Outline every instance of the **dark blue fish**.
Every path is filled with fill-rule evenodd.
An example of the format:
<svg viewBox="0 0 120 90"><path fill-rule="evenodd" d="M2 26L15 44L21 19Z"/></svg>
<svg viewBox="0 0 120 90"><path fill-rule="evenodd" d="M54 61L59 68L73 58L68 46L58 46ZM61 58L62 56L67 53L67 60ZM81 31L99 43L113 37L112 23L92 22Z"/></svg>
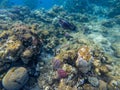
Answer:
<svg viewBox="0 0 120 90"><path fill-rule="evenodd" d="M75 30L76 28L76 26L74 24L70 23L67 21L63 19L59 19L59 23L62 28L66 29Z"/></svg>

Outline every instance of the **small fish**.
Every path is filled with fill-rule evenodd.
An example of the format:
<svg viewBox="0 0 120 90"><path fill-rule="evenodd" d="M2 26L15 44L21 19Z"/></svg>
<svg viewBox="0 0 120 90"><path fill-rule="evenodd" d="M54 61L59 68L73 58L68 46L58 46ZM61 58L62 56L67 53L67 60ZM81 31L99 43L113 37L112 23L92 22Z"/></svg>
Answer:
<svg viewBox="0 0 120 90"><path fill-rule="evenodd" d="M69 33L65 33L65 37L68 38L73 38Z"/></svg>
<svg viewBox="0 0 120 90"><path fill-rule="evenodd" d="M67 21L63 19L59 19L59 23L62 28L71 30L75 30L76 28L76 26L74 24L70 23Z"/></svg>

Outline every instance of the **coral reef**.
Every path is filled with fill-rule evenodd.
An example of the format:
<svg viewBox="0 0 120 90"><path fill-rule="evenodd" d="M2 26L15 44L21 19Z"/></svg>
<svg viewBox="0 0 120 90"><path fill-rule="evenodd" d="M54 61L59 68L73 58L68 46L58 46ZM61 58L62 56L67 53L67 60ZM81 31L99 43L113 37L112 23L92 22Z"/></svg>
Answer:
<svg viewBox="0 0 120 90"><path fill-rule="evenodd" d="M48 72L47 73L47 74L50 80L45 79L45 78L43 79L44 75L46 75L46 72L41 75L38 80L39 86L43 89L47 88L51 89L52 87L52 90L56 88L58 90L63 90L61 89L70 90L74 90L83 89L87 90L92 89L90 90L105 88L105 90L109 89L107 87L107 82L109 82L114 79L111 76L111 74L107 74L111 72L110 71L109 67L110 67L107 63L107 59L103 60L99 58L105 58L104 54L102 54L102 52L97 49L93 49L87 46L81 46L80 48L76 50L72 50L62 51L56 56L55 57L52 62L45 66L44 68L47 70L48 69L52 71ZM78 58L80 58L83 60L78 63L78 62ZM98 72L94 71L97 69L100 71ZM44 80L44 84L40 81L42 80ZM104 78L102 77L104 77L103 75L108 76ZM103 85L102 82L106 83ZM74 53L69 52L71 51L74 52ZM99 54L96 56L97 52ZM98 60L99 59L101 60Z"/></svg>
<svg viewBox="0 0 120 90"><path fill-rule="evenodd" d="M38 73L40 72L35 68L39 65L37 65L36 64L38 56L40 53L42 46L42 45L37 34L36 34L34 30L29 29L29 27L22 24L14 23L16 24L12 24L14 25L10 27L10 30L7 30L1 33L0 36L1 40L0 45L0 60L1 64L0 66L1 70L0 71L0 75L4 74L8 69L9 71L7 73L2 80L2 83L5 89L6 88L8 90L14 90L22 88L28 79L27 80L28 74L31 75L32 75L31 72L32 68L36 69L34 72ZM14 68L9 70L10 69L8 68L17 67L19 66L23 66L26 67L27 65L27 68L20 67L21 68L15 69ZM35 65L37 66L32 67L28 65L30 64L30 63ZM38 76L40 74L36 75ZM5 65L4 67L2 66ZM15 77L14 75L15 73ZM20 86L19 84L20 82ZM10 81L7 81L8 80Z"/></svg>
<svg viewBox="0 0 120 90"><path fill-rule="evenodd" d="M0 58L2 62L12 62L18 60L18 59L20 56L22 61L23 59L23 62L27 64L29 60L33 59L30 57L33 57L37 55L38 53L39 55L39 50L41 45L39 40L36 34L27 27L23 25L16 25L18 26L14 26L9 32L9 30L5 32L2 33L0 38L2 39L1 42L2 42L1 44L2 46L0 50L1 50L0 53ZM27 61L24 61L25 60Z"/></svg>
<svg viewBox="0 0 120 90"><path fill-rule="evenodd" d="M10 85L4 81L6 77L10 77L8 73L16 74L16 71L22 68L24 68L27 72L29 79L19 87L20 86L16 87L25 90L30 90L35 87L36 88L40 87L39 90L55 90L53 89L60 90L75 90L103 90L101 89L108 90L106 89L115 90L119 89L120 73L119 66L120 68L119 55L119 37L120 20L119 15L111 19L100 19L96 16L91 15L87 13L69 13L65 11L63 7L55 6L48 11L44 9L30 11L30 9L26 7L21 7L17 6L10 9L1 9L0 12L0 89L8 88L7 85ZM60 27L59 22L60 18L74 24L76 26L76 30L70 30ZM14 89L13 85L13 81L11 81L11 88ZM15 69L11 72L11 71L15 66ZM24 74L22 71L21 70L21 74ZM98 3L95 0L94 3ZM87 0L81 1L86 2ZM18 78L16 76L15 80ZM24 76L20 78L24 78Z"/></svg>

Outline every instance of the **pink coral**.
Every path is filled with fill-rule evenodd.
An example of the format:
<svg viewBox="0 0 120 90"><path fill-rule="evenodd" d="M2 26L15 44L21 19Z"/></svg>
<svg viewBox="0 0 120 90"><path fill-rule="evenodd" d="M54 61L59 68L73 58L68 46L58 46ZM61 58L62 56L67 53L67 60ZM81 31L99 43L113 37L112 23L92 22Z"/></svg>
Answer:
<svg viewBox="0 0 120 90"><path fill-rule="evenodd" d="M63 78L67 77L67 72L62 69L58 69L57 71L58 75L58 78Z"/></svg>

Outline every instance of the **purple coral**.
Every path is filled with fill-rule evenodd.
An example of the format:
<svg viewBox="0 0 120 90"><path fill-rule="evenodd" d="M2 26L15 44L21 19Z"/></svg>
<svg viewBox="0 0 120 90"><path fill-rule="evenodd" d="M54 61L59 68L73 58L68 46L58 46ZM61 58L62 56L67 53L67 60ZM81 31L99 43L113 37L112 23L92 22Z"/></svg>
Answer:
<svg viewBox="0 0 120 90"><path fill-rule="evenodd" d="M91 63L87 62L87 61L80 57L78 57L78 59L76 61L76 65L82 73L87 73L91 68Z"/></svg>
<svg viewBox="0 0 120 90"><path fill-rule="evenodd" d="M59 69L61 64L60 60L56 59L55 58L52 62L53 66L53 69Z"/></svg>
<svg viewBox="0 0 120 90"><path fill-rule="evenodd" d="M62 69L58 69L57 71L58 75L58 78L63 78L67 77L67 72Z"/></svg>

